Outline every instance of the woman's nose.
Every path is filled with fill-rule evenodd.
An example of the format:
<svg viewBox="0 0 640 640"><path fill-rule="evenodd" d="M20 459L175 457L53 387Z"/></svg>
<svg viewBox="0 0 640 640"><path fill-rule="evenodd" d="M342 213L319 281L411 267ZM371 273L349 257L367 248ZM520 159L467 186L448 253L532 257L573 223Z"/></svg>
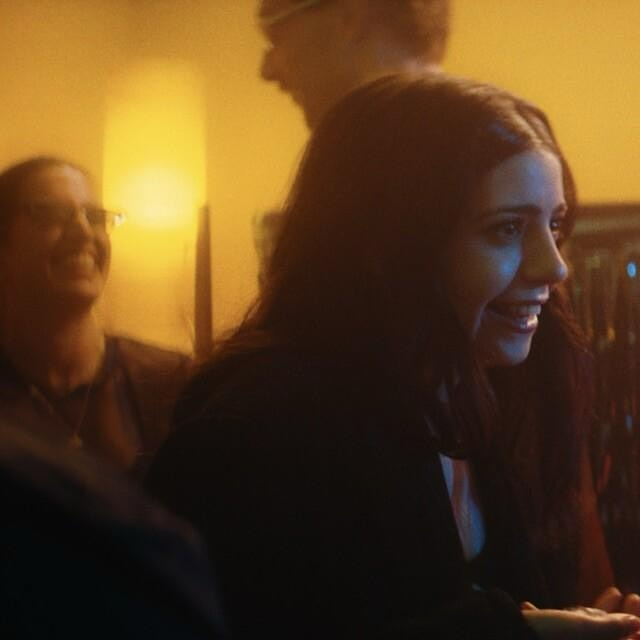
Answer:
<svg viewBox="0 0 640 640"><path fill-rule="evenodd" d="M552 286L560 283L568 277L568 267L560 251L552 232L547 229L542 233L527 247L523 267L525 277L532 282Z"/></svg>

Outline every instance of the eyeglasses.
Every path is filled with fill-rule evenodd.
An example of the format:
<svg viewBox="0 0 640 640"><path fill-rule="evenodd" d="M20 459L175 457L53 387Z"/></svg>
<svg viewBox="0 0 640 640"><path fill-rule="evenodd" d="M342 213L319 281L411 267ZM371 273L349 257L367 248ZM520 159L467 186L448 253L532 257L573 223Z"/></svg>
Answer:
<svg viewBox="0 0 640 640"><path fill-rule="evenodd" d="M283 22L291 17L312 7L319 4L323 0L301 0L288 8L270 15L258 18L261 29L266 29Z"/></svg>
<svg viewBox="0 0 640 640"><path fill-rule="evenodd" d="M81 212L88 224L97 229L111 229L121 225L126 219L124 214L113 212L99 207L87 206L78 208L73 206L65 205L54 203L33 203L22 206L21 210L37 223L45 226L62 225L66 225L73 219L77 212Z"/></svg>

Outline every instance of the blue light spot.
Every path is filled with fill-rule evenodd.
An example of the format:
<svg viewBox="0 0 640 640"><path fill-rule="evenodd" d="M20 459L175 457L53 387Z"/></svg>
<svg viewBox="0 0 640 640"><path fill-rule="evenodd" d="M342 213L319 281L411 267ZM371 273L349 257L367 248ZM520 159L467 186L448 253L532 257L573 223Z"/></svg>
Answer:
<svg viewBox="0 0 640 640"><path fill-rule="evenodd" d="M624 421L626 429L629 434L631 434L633 430L633 419L631 415L627 414L626 414L624 418Z"/></svg>
<svg viewBox="0 0 640 640"><path fill-rule="evenodd" d="M635 278L637 274L637 266L635 262L631 261L627 263L626 267L626 271L627 275L631 278Z"/></svg>

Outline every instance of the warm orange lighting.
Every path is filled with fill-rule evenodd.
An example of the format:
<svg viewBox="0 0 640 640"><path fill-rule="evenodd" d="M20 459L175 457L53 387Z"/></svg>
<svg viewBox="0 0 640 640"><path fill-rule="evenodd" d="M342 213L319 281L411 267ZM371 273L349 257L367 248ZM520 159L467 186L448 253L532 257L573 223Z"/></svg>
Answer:
<svg viewBox="0 0 640 640"><path fill-rule="evenodd" d="M103 186L105 206L124 212L132 223L148 227L172 227L190 223L197 210L205 201L205 120L204 93L200 79L190 66L175 61L156 60L137 65L115 81L109 97L106 127Z"/></svg>
<svg viewBox="0 0 640 640"><path fill-rule="evenodd" d="M193 211L197 203L202 201L196 194L198 190L188 176L175 169L160 166L156 167L148 166L137 171L132 169L130 174L122 177L115 197L124 204L118 209L132 212L135 222L139 225L147 227L169 227L184 222L185 214L190 215Z"/></svg>
<svg viewBox="0 0 640 640"><path fill-rule="evenodd" d="M197 214L206 201L206 145L204 88L199 76L191 66L172 60L150 60L128 69L113 81L109 90L104 150L103 200L107 208L125 213L127 221L113 235L113 255L111 275L106 292L105 316L111 329L157 343L190 351L194 340L193 312L194 256Z"/></svg>

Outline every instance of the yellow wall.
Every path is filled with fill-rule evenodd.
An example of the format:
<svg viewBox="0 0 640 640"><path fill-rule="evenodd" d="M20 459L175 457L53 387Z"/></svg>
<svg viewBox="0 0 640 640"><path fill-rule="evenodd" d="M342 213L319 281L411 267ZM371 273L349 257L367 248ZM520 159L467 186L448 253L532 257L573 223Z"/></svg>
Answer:
<svg viewBox="0 0 640 640"><path fill-rule="evenodd" d="M640 2L635 0L484 0L454 0L453 32L446 66L451 72L494 82L527 97L544 108L550 117L577 178L580 196L583 201L623 201L640 200L640 81Z"/></svg>
<svg viewBox="0 0 640 640"><path fill-rule="evenodd" d="M0 79L3 97L0 101L0 165L39 151L57 151L84 164L98 177L102 176L106 113L110 89L134 67L150 60L180 62L202 78L206 108L206 173L205 196L212 212L214 326L219 333L238 321L255 292L256 262L252 236L253 217L281 203L307 134L300 115L288 98L256 78L263 43L255 28L253 0L0 0ZM446 67L451 72L499 83L535 101L548 111L574 169L583 201L640 200L640 38L636 37L640 16L639 0L454 0L453 32ZM164 234L140 247L138 271L149 276L148 286L115 269L104 304L110 328L187 349L191 339L187 290L191 292L193 271L188 261L164 273L161 258L170 239ZM115 258L130 239L124 226L114 234Z"/></svg>
<svg viewBox="0 0 640 640"><path fill-rule="evenodd" d="M129 38L129 6L125 0L28 0L22 1L0 0L0 166L36 153L55 152L64 154L87 166L99 176L103 139L103 124L106 80L113 69L125 64L126 44Z"/></svg>

